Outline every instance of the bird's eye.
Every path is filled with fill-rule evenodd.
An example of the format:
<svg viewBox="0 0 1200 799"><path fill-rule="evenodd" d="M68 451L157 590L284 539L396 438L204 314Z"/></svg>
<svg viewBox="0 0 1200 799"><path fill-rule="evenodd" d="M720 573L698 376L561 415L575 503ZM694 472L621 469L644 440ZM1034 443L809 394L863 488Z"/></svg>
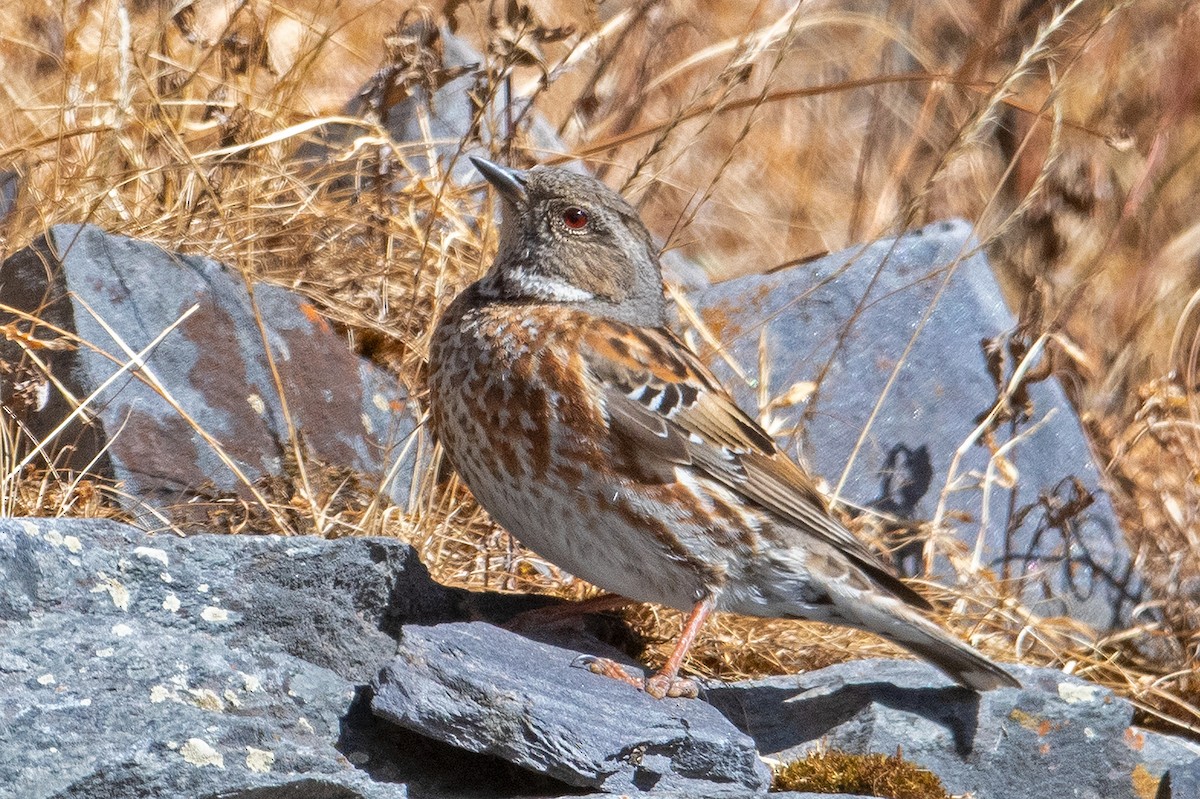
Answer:
<svg viewBox="0 0 1200 799"><path fill-rule="evenodd" d="M590 218L586 211L578 207L568 207L562 211L561 217L564 224L568 229L575 230L582 230L589 224Z"/></svg>

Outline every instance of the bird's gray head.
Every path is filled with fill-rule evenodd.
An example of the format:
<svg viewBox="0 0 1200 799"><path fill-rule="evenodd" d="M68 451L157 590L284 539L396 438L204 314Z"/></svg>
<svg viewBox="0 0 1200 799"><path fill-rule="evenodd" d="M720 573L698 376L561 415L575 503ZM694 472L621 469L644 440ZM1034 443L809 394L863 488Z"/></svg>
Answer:
<svg viewBox="0 0 1200 799"><path fill-rule="evenodd" d="M496 188L503 200L499 250L491 270L480 282L480 289L491 299L568 304L594 314L637 325L664 326L665 308L660 264L648 232L631 204L598 180L561 169L541 166L525 171L506 168L480 158L470 158L478 170Z"/></svg>

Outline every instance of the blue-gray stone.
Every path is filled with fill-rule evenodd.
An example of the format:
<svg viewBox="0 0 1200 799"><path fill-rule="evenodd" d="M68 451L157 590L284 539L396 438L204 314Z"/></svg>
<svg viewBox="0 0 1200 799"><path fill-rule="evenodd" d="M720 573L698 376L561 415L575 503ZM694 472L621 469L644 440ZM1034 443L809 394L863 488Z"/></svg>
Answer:
<svg viewBox="0 0 1200 799"><path fill-rule="evenodd" d="M0 294L5 302L79 336L85 344L71 350L40 350L52 372L79 401L100 390L87 409L95 424L75 425L55 441L51 453L68 448L56 464L88 467L123 484L119 497L128 509L151 524L157 512L177 521L206 512L193 501L232 496L249 497L248 486L270 476L285 477L285 458L294 451L293 430L305 456L356 473L406 508L418 461L410 439L416 424L406 393L387 374L353 354L307 301L284 289L263 283L254 288L253 299L242 276L208 258L170 253L152 244L110 234L90 225L59 225L43 239L0 264ZM41 406L14 401L14 377L0 378L0 400L17 411L35 438L42 439L69 413L72 404L52 386ZM198 308L144 356L144 367L105 384L136 353L142 350L194 305ZM183 414L214 439L247 479L239 478ZM0 340L0 356L16 364L24 357L16 347ZM287 415L265 351L268 345L287 401ZM49 330L21 321L18 325L40 338L55 338ZM149 382L152 374L182 410L177 410ZM383 480L400 454L406 455L389 486Z"/></svg>
<svg viewBox="0 0 1200 799"><path fill-rule="evenodd" d="M571 666L578 653L613 654L599 641L536 624L537 614L520 617L524 636L470 618L508 617L523 605L440 587L430 579L411 547L393 539L148 534L111 521L75 519L0 519L0 799L122 799L133 796L294 797L301 799L547 799L571 793L571 787L652 797L761 796L767 776L757 753L789 760L824 744L853 752L896 753L934 772L954 794L971 791L982 799L1059 797L1131 799L1169 770L1176 797L1187 796L1189 769L1200 753L1195 744L1131 726L1133 706L1105 689L1051 670L1009 666L1026 686L978 695L955 686L925 663L887 661L848 663L800 676L707 687L702 700L653 700L627 685Z"/></svg>
<svg viewBox="0 0 1200 799"><path fill-rule="evenodd" d="M4 799L125 799L138 796L294 796L303 799L400 799L408 794L403 784L377 780L348 760L338 745L362 684L395 652L394 632L407 620L444 618L452 609L452 594L432 582L409 546L385 539L324 539L269 536L152 536L110 521L73 519L0 519L0 796Z"/></svg>
<svg viewBox="0 0 1200 799"><path fill-rule="evenodd" d="M948 483L946 515L969 554L982 539L982 566L997 576L1019 580L1021 597L1039 614L1071 616L1105 630L1120 626L1143 597L1143 584L1133 572L1129 552L1078 419L1060 386L1052 379L1027 385L1032 414L1026 422L999 424L987 437L998 448L1022 436L1004 455L1016 469L1015 479L998 467L987 480L991 450L979 443L969 447L953 476L950 470L955 453L997 401L998 389L981 349L981 341L1013 334L1016 324L968 224L946 221L894 239L881 240L773 274L735 279L691 293L689 300L729 354L753 380L758 378L760 336L764 336L769 369L768 396L782 395L795 385L814 381L818 389L806 402L773 409L776 436L834 488L848 469L841 496L856 505L876 508L905 521L931 520ZM755 409L759 388L739 379L720 356L707 358L747 409ZM921 571L920 542L900 553L900 566L909 574ZM943 560L936 569L944 579L951 575ZM1003 371L1002 383L1011 378L1011 365Z"/></svg>
<svg viewBox="0 0 1200 799"><path fill-rule="evenodd" d="M710 687L706 698L755 740L762 755L788 762L824 746L854 753L895 754L936 774L951 795L969 794L986 799L1144 799L1144 783L1197 758L1196 745L1132 726L1134 706L1105 688L1054 670L1013 665L1006 666L1024 685L978 694L955 685L926 664L908 661L863 660L840 664L806 674Z"/></svg>
<svg viewBox="0 0 1200 799"><path fill-rule="evenodd" d="M770 779L769 769L760 761L752 742L705 702L678 699L656 700L629 685L571 666L580 653L535 641L491 625L475 622L404 628L397 657L377 679L372 707L376 714L406 728L466 750L487 753L569 784L614 793L678 793L698 797L741 797L766 792Z"/></svg>

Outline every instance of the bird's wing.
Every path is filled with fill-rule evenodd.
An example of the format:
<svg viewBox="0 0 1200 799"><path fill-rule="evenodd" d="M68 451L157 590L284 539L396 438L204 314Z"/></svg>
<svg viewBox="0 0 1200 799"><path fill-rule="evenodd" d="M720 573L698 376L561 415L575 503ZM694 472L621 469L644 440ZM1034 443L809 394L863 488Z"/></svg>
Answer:
<svg viewBox="0 0 1200 799"><path fill-rule="evenodd" d="M771 437L737 405L712 374L685 345L668 332L606 321L591 325L583 337L582 357L605 399L611 429L620 449L637 449L643 470L653 470L656 461L663 467L689 464L754 502L829 543L866 567L887 572L887 567L864 544L828 514L828 505L809 476L777 447Z"/></svg>

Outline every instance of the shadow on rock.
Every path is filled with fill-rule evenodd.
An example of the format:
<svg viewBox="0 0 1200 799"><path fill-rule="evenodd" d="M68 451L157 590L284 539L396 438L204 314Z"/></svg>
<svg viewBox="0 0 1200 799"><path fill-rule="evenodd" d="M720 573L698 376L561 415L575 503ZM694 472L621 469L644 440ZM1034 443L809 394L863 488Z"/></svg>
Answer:
<svg viewBox="0 0 1200 799"><path fill-rule="evenodd" d="M838 728L854 721L877 705L920 717L943 728L952 738L955 752L961 757L968 757L973 750L980 709L980 694L958 686L907 688L889 682L846 683L837 687L819 686L809 689L798 686L761 686L734 692L721 688L709 690L707 697L734 725L753 738L762 752L780 752L826 737Z"/></svg>
<svg viewBox="0 0 1200 799"><path fill-rule="evenodd" d="M466 799L497 799L510 796L539 797L557 797L581 792L565 783L518 767L496 757L466 751L394 725L371 712L372 688L361 687L342 722L336 748L374 783L392 783L405 786L410 799L440 799L445 796Z"/></svg>

